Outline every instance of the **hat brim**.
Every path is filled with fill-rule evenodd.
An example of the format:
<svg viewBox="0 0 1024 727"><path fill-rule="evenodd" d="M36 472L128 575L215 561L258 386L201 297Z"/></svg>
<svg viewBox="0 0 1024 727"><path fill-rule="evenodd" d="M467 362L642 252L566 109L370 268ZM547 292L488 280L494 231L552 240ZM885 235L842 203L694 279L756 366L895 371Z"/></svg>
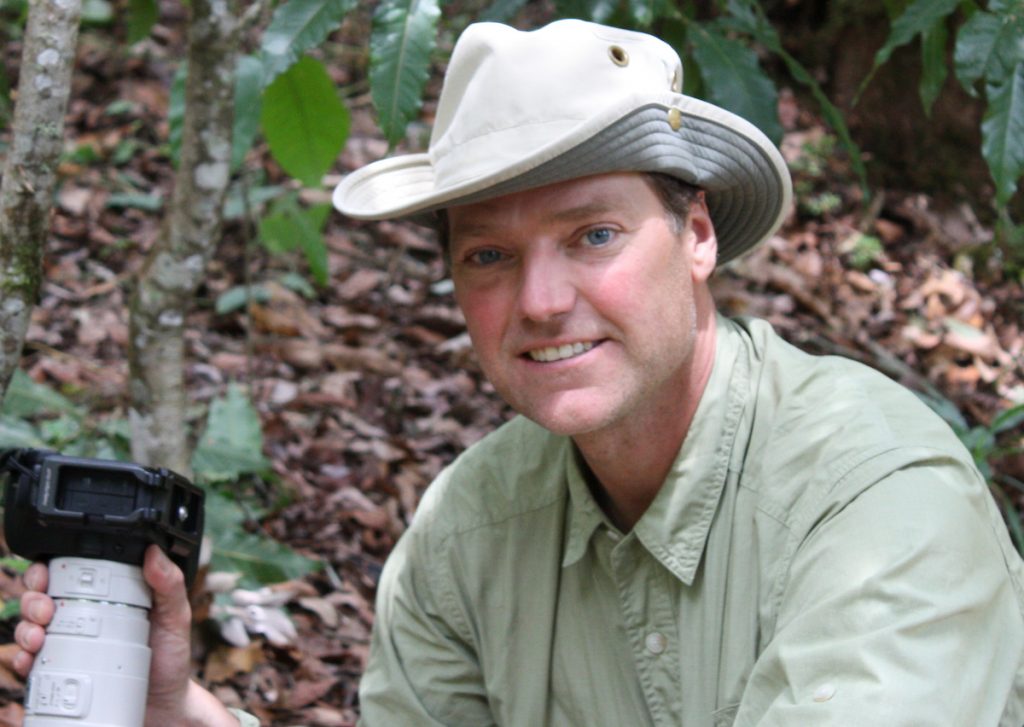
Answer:
<svg viewBox="0 0 1024 727"><path fill-rule="evenodd" d="M740 117L714 105L681 94L665 93L656 98L630 98L594 115L516 163L445 187L438 184L429 154L412 154L374 162L345 177L333 193L335 208L352 218L369 220L411 218L424 223L426 215L442 208L479 201L577 178L619 171L656 172L667 173L704 190L718 239L719 263L724 263L760 243L779 228L788 210L792 195L790 177L779 150L760 130ZM669 109L678 109L680 123L676 129L668 120Z"/></svg>

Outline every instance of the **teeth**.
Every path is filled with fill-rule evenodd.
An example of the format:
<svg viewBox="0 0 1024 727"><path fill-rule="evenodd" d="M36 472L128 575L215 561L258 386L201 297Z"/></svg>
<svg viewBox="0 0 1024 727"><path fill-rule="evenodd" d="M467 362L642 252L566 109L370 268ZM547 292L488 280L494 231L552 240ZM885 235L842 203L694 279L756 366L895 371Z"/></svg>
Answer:
<svg viewBox="0 0 1024 727"><path fill-rule="evenodd" d="M542 362L551 362L570 358L581 354L592 349L595 345L591 342L577 342L572 344L566 344L556 347L548 347L531 351L529 353L530 358L535 361Z"/></svg>

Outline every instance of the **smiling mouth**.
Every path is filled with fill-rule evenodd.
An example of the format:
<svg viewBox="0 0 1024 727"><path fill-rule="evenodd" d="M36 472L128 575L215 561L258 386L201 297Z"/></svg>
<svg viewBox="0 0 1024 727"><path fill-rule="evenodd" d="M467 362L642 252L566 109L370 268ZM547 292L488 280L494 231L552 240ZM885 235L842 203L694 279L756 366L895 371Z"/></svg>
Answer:
<svg viewBox="0 0 1024 727"><path fill-rule="evenodd" d="M532 361L548 363L572 358L580 355L594 348L595 342L575 342L577 343L566 344L527 351L527 355Z"/></svg>

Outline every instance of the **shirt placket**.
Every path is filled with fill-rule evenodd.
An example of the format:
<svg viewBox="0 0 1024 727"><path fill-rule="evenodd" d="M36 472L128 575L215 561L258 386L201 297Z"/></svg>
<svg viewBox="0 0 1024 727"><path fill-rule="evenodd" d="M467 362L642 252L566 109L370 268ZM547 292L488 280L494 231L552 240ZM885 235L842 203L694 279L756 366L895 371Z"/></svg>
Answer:
<svg viewBox="0 0 1024 727"><path fill-rule="evenodd" d="M679 727L682 711L678 696L678 686L680 682L680 646L676 619L665 580L669 576L633 534L622 536L614 531L606 530L602 547L608 549L607 562L618 592L620 609L629 640L640 683L653 724Z"/></svg>

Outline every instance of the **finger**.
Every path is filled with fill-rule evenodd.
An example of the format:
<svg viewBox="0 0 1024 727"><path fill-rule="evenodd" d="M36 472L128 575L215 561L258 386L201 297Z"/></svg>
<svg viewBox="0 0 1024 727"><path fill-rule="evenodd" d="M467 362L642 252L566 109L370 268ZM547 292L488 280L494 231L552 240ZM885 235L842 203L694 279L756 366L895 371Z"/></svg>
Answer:
<svg viewBox="0 0 1024 727"><path fill-rule="evenodd" d="M191 624L191 612L185 587L183 573L158 546L150 545L145 554L143 574L146 581L153 590L154 602L150 617L151 623L158 624L164 628L186 634Z"/></svg>
<svg viewBox="0 0 1024 727"><path fill-rule="evenodd" d="M26 588L33 591L45 592L48 586L48 568L46 564L37 562L30 565L24 574L23 578Z"/></svg>
<svg viewBox="0 0 1024 727"><path fill-rule="evenodd" d="M31 654L37 653L42 647L45 637L45 632L43 628L37 624L26 621L22 621L17 624L14 635L15 641L21 649Z"/></svg>
<svg viewBox="0 0 1024 727"><path fill-rule="evenodd" d="M34 655L22 650L15 653L12 659L12 669L23 678L27 677L34 662Z"/></svg>
<svg viewBox="0 0 1024 727"><path fill-rule="evenodd" d="M39 625L45 626L52 620L55 608L53 600L48 596L42 593L34 591L26 591L21 598L21 612L22 618Z"/></svg>

